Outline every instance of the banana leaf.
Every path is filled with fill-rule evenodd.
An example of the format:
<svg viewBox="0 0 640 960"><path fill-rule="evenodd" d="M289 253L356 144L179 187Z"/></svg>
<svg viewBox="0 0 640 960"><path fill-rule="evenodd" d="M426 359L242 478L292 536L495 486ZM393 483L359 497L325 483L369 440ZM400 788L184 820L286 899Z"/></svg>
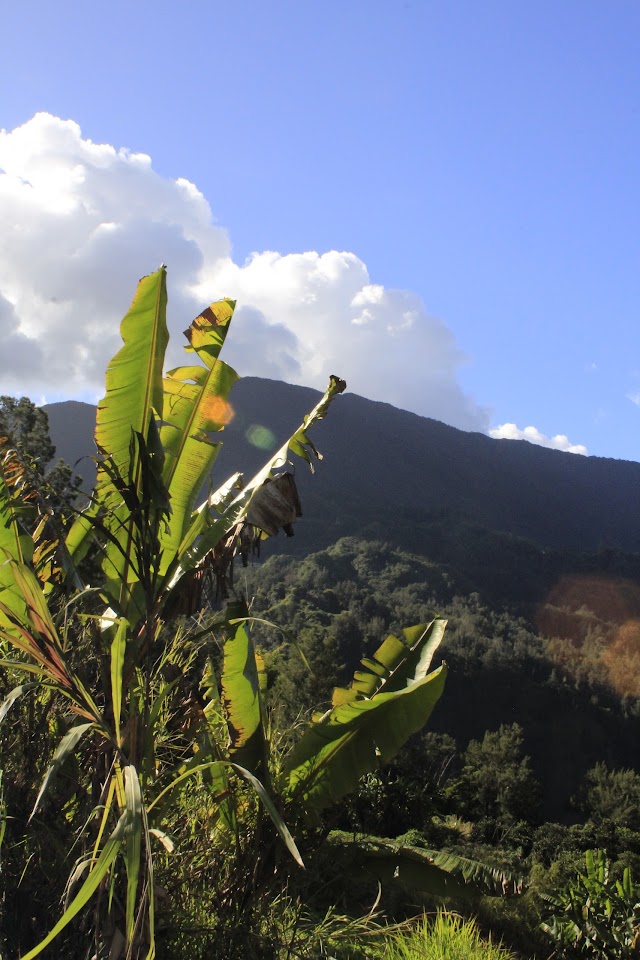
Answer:
<svg viewBox="0 0 640 960"><path fill-rule="evenodd" d="M162 547L167 557L175 555L178 551L195 505L195 500L211 470L221 445L213 441L210 435L222 431L231 413L227 400L231 388L238 378L238 374L218 357L232 318L235 301L223 300L212 304L195 319L185 333L190 345L184 349L196 353L205 366L185 366L169 371L164 380L163 424L160 433L165 455L163 479L169 492L172 508L171 521L161 539Z"/></svg>
<svg viewBox="0 0 640 960"><path fill-rule="evenodd" d="M416 680L426 676L434 654L441 642L447 625L447 620L437 618L429 623L423 623L403 629L403 640L389 634L371 658L364 658L361 663L365 670L355 672L353 683L349 688L335 688L333 696L333 706L381 693L402 689L410 677Z"/></svg>
<svg viewBox="0 0 640 960"><path fill-rule="evenodd" d="M325 392L311 412L305 416L301 425L241 491L219 512L215 508L207 509L204 505L193 513L191 523L180 547L180 564L167 585L170 590L174 589L185 574L196 568L209 551L231 530L246 518L253 495L271 476L272 471L285 465L291 451L311 464L313 456L321 460L321 455L308 437L306 431L325 416L334 398L347 388L344 381L332 376Z"/></svg>
<svg viewBox="0 0 640 960"><path fill-rule="evenodd" d="M153 435L156 417L161 418L163 402L162 371L168 336L166 321L166 269L162 266L158 271L141 279L129 310L123 319L120 328L123 344L107 367L105 396L98 405L95 434L96 446L102 458L98 462L97 478L92 502L86 511L78 517L68 534L66 544L72 558L81 557L95 532L99 516L102 531L108 534L103 569L112 593L117 586L117 594L112 597L119 605L120 612L126 615L132 599L130 585L138 577L133 568L134 517L127 494L141 503L145 444L149 444L149 456L153 454Z"/></svg>
<svg viewBox="0 0 640 960"><path fill-rule="evenodd" d="M522 881L507 871L452 853L407 845L383 838L354 835L336 831L329 835L326 842L347 869L355 874L364 870L382 884L399 884L411 891L446 898L466 899L481 896L505 896L519 894L522 890Z"/></svg>
<svg viewBox="0 0 640 960"><path fill-rule="evenodd" d="M444 663L440 668L400 690L376 694L370 699L361 699L341 704L307 729L293 750L284 769L287 780L285 789L288 794L300 800L308 812L319 811L340 799L355 788L360 778L394 757L410 736L424 726L444 688L447 667Z"/></svg>
<svg viewBox="0 0 640 960"><path fill-rule="evenodd" d="M169 337L166 322L166 269L162 266L158 271L141 279L130 308L122 321L120 329L123 345L110 362L106 374L106 394L98 405L95 436L97 448L111 458L122 476L128 476L130 463L130 445L132 430L146 437L149 423L154 411L160 418L163 404L162 375L164 356ZM111 485L99 467L97 485L99 491L101 484Z"/></svg>
<svg viewBox="0 0 640 960"><path fill-rule="evenodd" d="M243 625L238 625L234 636L226 640L224 647L224 661L221 679L221 690L229 732L229 758L254 774L259 774L267 787L266 779L268 772L264 723L264 708L262 701L259 668L251 636Z"/></svg>

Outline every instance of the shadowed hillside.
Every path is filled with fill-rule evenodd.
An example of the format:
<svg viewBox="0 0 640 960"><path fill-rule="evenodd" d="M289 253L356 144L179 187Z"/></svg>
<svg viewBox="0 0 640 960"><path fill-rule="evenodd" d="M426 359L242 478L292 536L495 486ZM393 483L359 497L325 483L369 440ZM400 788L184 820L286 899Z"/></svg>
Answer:
<svg viewBox="0 0 640 960"><path fill-rule="evenodd" d="M399 542L418 549L422 526L443 512L492 530L531 540L546 548L591 552L604 549L640 551L640 463L586 457L546 449L521 441L495 440L480 434L463 432L445 424L350 394L340 397L329 417L315 431L314 438L327 459L312 478L299 467L297 473L305 516L300 529L305 550L321 548L348 534L393 537L393 527L400 529ZM287 436L320 396L316 390L250 377L240 380L232 394L234 415L224 433L224 444L215 472L220 481L237 468L249 471L261 465L266 452ZM72 463L92 451L93 408L87 404L71 402L47 405L53 439L59 454ZM92 463L85 459L77 468L90 480Z"/></svg>

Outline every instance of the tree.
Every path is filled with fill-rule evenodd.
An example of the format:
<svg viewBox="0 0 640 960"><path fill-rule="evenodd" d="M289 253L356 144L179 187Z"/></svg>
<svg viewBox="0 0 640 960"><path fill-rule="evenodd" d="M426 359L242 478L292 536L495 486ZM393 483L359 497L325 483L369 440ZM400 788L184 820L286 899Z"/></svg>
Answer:
<svg viewBox="0 0 640 960"><path fill-rule="evenodd" d="M611 823L616 829L625 828L635 831L640 831L640 775L631 769L609 770L605 763L598 763L586 773L578 803L579 809L596 824Z"/></svg>
<svg viewBox="0 0 640 960"><path fill-rule="evenodd" d="M29 398L23 397L19 399L8 396L0 396L0 433L9 437L24 458L29 460L40 477L44 477L46 468L55 455L55 448L50 438L47 412L37 407Z"/></svg>
<svg viewBox="0 0 640 960"><path fill-rule="evenodd" d="M36 406L27 396L19 399L8 396L0 396L0 435L8 438L9 444L15 446L23 463L31 471L34 484L45 494L54 512L63 519L69 519L72 515L81 480L61 458L52 464L56 449L50 438L48 416L45 410Z"/></svg>
<svg viewBox="0 0 640 960"><path fill-rule="evenodd" d="M528 757L523 757L523 743L522 728L516 722L510 726L501 725L498 731L487 731L482 741L471 740L465 753L461 774L453 789L458 798L463 815L478 822L477 831L487 839L492 840L498 838L503 841L513 838L519 824L530 824L537 819L539 804L539 787L530 768Z"/></svg>

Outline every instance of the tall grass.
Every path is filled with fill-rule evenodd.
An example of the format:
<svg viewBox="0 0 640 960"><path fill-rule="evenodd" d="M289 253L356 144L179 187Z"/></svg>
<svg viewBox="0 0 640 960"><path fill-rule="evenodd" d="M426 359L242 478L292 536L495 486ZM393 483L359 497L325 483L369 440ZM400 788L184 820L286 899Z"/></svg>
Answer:
<svg viewBox="0 0 640 960"><path fill-rule="evenodd" d="M409 933L404 932L390 938L379 960L513 960L513 955L499 945L482 938L473 920L466 920L440 910L435 918L424 917L417 927Z"/></svg>

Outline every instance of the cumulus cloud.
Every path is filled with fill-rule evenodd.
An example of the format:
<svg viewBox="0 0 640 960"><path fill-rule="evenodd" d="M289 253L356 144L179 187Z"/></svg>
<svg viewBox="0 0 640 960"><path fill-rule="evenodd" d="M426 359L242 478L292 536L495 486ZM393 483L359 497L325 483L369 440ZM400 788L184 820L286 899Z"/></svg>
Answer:
<svg viewBox="0 0 640 960"><path fill-rule="evenodd" d="M489 431L490 436L496 439L525 440L544 447L582 455L589 455L586 446L579 444L572 444L566 435L559 434L552 437L548 437L533 426L528 426L523 429L518 428L515 423L505 423Z"/></svg>
<svg viewBox="0 0 640 960"><path fill-rule="evenodd" d="M160 177L148 156L84 139L76 122L39 113L21 127L0 133L0 328L4 346L0 358L0 392L78 396L101 394L105 364L119 346L118 322L129 304L137 279L163 262L169 265L169 322L172 339L170 366L180 362L181 331L206 303L222 296L236 297L239 305L225 356L243 374L261 375L323 388L331 372L346 378L352 391L466 428L482 430L488 426L488 411L477 406L458 384L458 372L465 359L448 327L428 314L419 297L407 290L386 289L372 281L364 262L351 252L255 253L244 265L234 262L227 230L215 224L208 201L191 182Z"/></svg>

